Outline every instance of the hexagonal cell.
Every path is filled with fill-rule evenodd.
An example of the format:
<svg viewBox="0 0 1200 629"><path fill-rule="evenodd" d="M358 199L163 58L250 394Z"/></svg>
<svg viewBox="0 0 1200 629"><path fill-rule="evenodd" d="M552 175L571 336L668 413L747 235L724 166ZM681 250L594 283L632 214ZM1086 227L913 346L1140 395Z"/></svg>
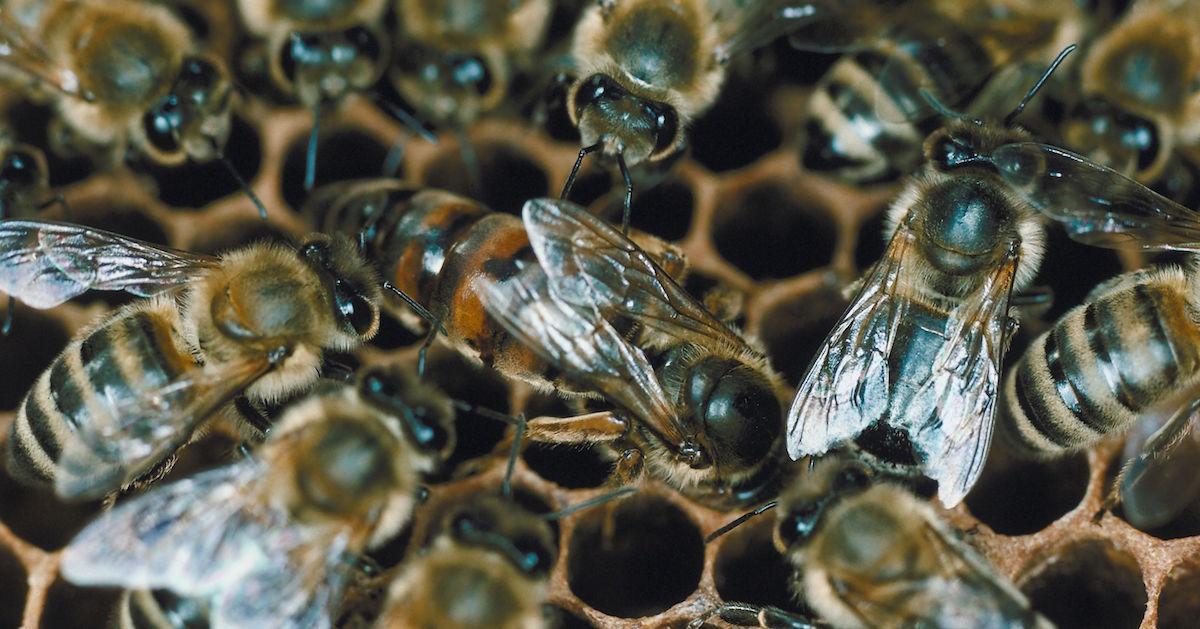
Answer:
<svg viewBox="0 0 1200 629"><path fill-rule="evenodd" d="M724 601L748 603L765 606L772 606L802 614L809 613L792 594L789 586L795 579L795 571L788 561L774 548L771 537L775 521L774 512L769 512L727 534L718 552L714 572L714 578L718 594Z"/></svg>
<svg viewBox="0 0 1200 629"><path fill-rule="evenodd" d="M543 197L549 195L549 180L541 166L518 145L500 141L481 142L474 146L474 156L478 166L478 173L473 173L466 163L472 158L455 145L445 147L425 170L425 185L455 192L479 200L494 210L518 214L526 201L532 198ZM472 182L478 177L478 192Z"/></svg>
<svg viewBox="0 0 1200 629"><path fill-rule="evenodd" d="M695 197L690 187L683 180L673 179L641 191L636 190L630 212L630 224L633 228L653 234L670 241L680 240L686 235L691 224ZM610 205L610 209L614 209L613 221L620 222L623 207L621 199L615 199Z"/></svg>
<svg viewBox="0 0 1200 629"><path fill-rule="evenodd" d="M46 155L50 186L56 188L80 181L91 175L95 170L89 159L84 156L62 156L46 148L50 146L48 130L56 115L52 107L46 104L39 104L24 100L17 100L3 114L7 129L15 135L18 141L30 144L42 148Z"/></svg>
<svg viewBox="0 0 1200 629"><path fill-rule="evenodd" d="M1194 565L1185 564L1175 567L1169 575L1159 597L1158 608L1158 629L1181 629L1195 627L1200 614L1200 570Z"/></svg>
<svg viewBox="0 0 1200 629"><path fill-rule="evenodd" d="M0 411L15 410L37 379L70 340L68 332L57 322L44 315L17 302L13 314L13 325L8 335L0 335L0 356L6 357L0 364Z"/></svg>
<svg viewBox="0 0 1200 629"><path fill-rule="evenodd" d="M589 166L581 169L572 186L568 199L586 208L607 194L616 190L612 174L608 169L598 166ZM623 184L620 189L622 196L624 193Z"/></svg>
<svg viewBox="0 0 1200 629"><path fill-rule="evenodd" d="M0 626L16 627L21 625L24 604L28 592L27 575L24 567L15 555L8 549L0 544L0 584L4 584L0 589Z"/></svg>
<svg viewBox="0 0 1200 629"><path fill-rule="evenodd" d="M761 81L734 75L727 80L716 103L692 124L687 133L693 159L715 172L722 172L747 166L780 146L782 140L780 128L767 109L766 87Z"/></svg>
<svg viewBox="0 0 1200 629"><path fill-rule="evenodd" d="M1043 461L1015 461L1002 465L994 464L1001 459L994 455L978 482L965 499L970 512L998 533L1006 535L1023 535L1037 532L1077 506L1083 498L1087 486L1089 471L1086 455L1081 452L1058 459Z"/></svg>
<svg viewBox="0 0 1200 629"><path fill-rule="evenodd" d="M763 315L759 336L765 344L773 365L793 387L798 384L819 348L843 313L847 303L838 290L830 287L787 299L776 304Z"/></svg>
<svg viewBox="0 0 1200 629"><path fill-rule="evenodd" d="M1046 252L1038 274L1033 282L1034 286L1048 286L1054 291L1054 302L1043 318L1048 321L1054 321L1071 308L1082 303L1087 295L1101 282L1121 273L1123 269L1114 251L1086 246L1069 239L1060 227L1052 225L1048 230Z"/></svg>
<svg viewBox="0 0 1200 629"><path fill-rule="evenodd" d="M380 176L389 149L374 136L366 132L350 128L343 128L321 134L318 141L314 187L341 180ZM304 188L308 143L308 135L293 140L288 149L284 161L280 185L284 199L291 208L298 209L307 197L307 192Z"/></svg>
<svg viewBox="0 0 1200 629"><path fill-rule="evenodd" d="M426 375L448 395L459 400L500 413L509 413L508 384L494 372L482 369L470 363L456 353L441 347L441 351L431 353ZM490 453L503 437L509 426L505 423L470 412L458 411L455 426L457 438L455 449L443 467L443 473L447 473L463 462Z"/></svg>
<svg viewBox="0 0 1200 629"><path fill-rule="evenodd" d="M838 231L833 219L813 204L798 198L784 182L763 182L743 190L720 206L714 220L713 240L720 255L755 280L787 278L828 264L834 252Z"/></svg>
<svg viewBox="0 0 1200 629"><path fill-rule="evenodd" d="M111 619L122 591L115 588L82 588L73 585L59 578L50 587L45 603L41 627L82 627L103 625L101 619Z"/></svg>
<svg viewBox="0 0 1200 629"><path fill-rule="evenodd" d="M662 612L689 596L697 588L703 565L703 543L697 526L678 508L660 497L642 494L632 496L617 503L600 507L588 512L578 524L569 543L568 583L573 593L590 606L607 614L625 618L638 618Z"/></svg>
<svg viewBox="0 0 1200 629"><path fill-rule="evenodd" d="M12 478L5 466L0 466L0 518L18 537L44 550L51 551L64 547L72 538L100 512L101 502L73 503L63 502L55 496L52 488L33 488L22 485ZM8 446L0 440L0 448Z"/></svg>
<svg viewBox="0 0 1200 629"><path fill-rule="evenodd" d="M163 202L176 208L202 208L219 199L243 191L242 187L227 167L218 160L202 163L189 162L181 166L170 168L151 166L146 168L159 186L159 197ZM259 136L255 128L239 116L233 116L230 135L223 152L242 180L252 181L258 173L261 162L261 149Z"/></svg>
<svg viewBox="0 0 1200 629"><path fill-rule="evenodd" d="M609 477L613 467L613 462L604 456L599 446L575 446L532 443L525 447L522 456L528 466L541 477L565 488L574 489L600 487Z"/></svg>
<svg viewBox="0 0 1200 629"><path fill-rule="evenodd" d="M1146 611L1147 597L1139 567L1134 557L1116 548L1109 541L1097 539L1081 541L1054 551L1040 560L1040 564L1024 571L1026 576L1017 582L1029 598L1034 608L1063 629L1100 627L1125 628L1138 627Z"/></svg>

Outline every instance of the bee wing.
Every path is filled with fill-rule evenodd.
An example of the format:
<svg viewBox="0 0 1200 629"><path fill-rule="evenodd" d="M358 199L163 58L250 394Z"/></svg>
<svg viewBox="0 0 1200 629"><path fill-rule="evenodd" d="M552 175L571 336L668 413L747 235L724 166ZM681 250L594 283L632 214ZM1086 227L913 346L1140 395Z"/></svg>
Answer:
<svg viewBox="0 0 1200 629"><path fill-rule="evenodd" d="M90 99L92 95L83 93L78 74L52 59L45 49L26 35L25 29L0 7L0 64L11 66L18 71L69 96Z"/></svg>
<svg viewBox="0 0 1200 629"><path fill-rule="evenodd" d="M722 40L715 50L716 59L722 64L742 53L749 52L769 43L779 36L788 35L792 45L799 49L823 52L842 52L867 45L876 33L882 16L877 0L816 0L812 1L790 0L710 0L721 29Z"/></svg>
<svg viewBox="0 0 1200 629"><path fill-rule="evenodd" d="M123 290L139 296L147 296L185 283L218 263L216 258L169 249L93 228L59 222L0 220L0 290L36 308L51 308L89 290Z"/></svg>
<svg viewBox="0 0 1200 629"><path fill-rule="evenodd" d="M683 289L638 246L607 223L570 202L554 199L538 199L527 202L523 209L523 218L533 249L548 280L550 291L561 301L586 311L595 311L598 318L627 317L674 338L706 346L718 341L743 346L743 340L714 317Z"/></svg>
<svg viewBox="0 0 1200 629"><path fill-rule="evenodd" d="M839 442L853 437L881 417L888 408L890 395L889 358L897 326L907 313L906 300L897 298L896 292L905 268L905 255L916 238L911 228L905 221L898 227L881 259L864 280L860 291L826 339L802 381L788 413L787 445L791 458L824 453Z"/></svg>
<svg viewBox="0 0 1200 629"><path fill-rule="evenodd" d="M1189 209L1154 192L1134 180L1078 154L1054 146L1032 142L1006 144L993 152L991 160L1014 191L1047 216L1063 224L1071 238L1086 244L1105 247L1135 244L1144 249L1200 251L1200 212Z"/></svg>
<svg viewBox="0 0 1200 629"><path fill-rule="evenodd" d="M198 425L268 370L269 362L264 358L218 369L197 367L154 389L134 392L109 388L97 392L98 401L87 418L77 422L76 437L67 441L57 462L55 488L59 496L69 499L88 499L99 498L125 485L151 469L185 443Z"/></svg>
<svg viewBox="0 0 1200 629"><path fill-rule="evenodd" d="M1009 329L1008 307L1018 262L1017 247L1014 243L1003 262L987 280L955 309L946 326L945 342L934 359L929 379L921 385L901 420L911 439L924 455L925 474L938 481L939 500L948 507L959 503L973 485L982 470L991 441L1000 367Z"/></svg>
<svg viewBox="0 0 1200 629"><path fill-rule="evenodd" d="M667 443L682 443L685 432L643 351L631 344L597 311L565 302L552 290L543 267L532 265L502 281L480 276L474 284L487 311L516 339L573 379L599 392L632 413L661 435Z"/></svg>
<svg viewBox="0 0 1200 629"><path fill-rule="evenodd" d="M1126 462L1118 481L1120 502L1126 518L1135 526L1143 530L1167 525L1195 502L1200 495L1200 476L1195 473L1200 464L1200 387L1189 386L1145 412L1126 438L1122 458Z"/></svg>

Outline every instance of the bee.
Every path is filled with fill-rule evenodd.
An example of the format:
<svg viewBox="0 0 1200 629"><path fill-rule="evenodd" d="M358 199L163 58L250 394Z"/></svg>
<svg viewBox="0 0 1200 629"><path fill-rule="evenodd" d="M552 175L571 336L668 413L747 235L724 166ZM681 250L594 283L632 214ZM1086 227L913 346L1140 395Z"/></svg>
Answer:
<svg viewBox="0 0 1200 629"><path fill-rule="evenodd" d="M546 520L499 496L479 495L450 511L429 547L421 554L413 558L390 585L386 604L376 627L380 629L416 627L451 627L459 629L493 627L508 629L544 627L543 606L547 599L549 574L557 559L557 541Z"/></svg>
<svg viewBox="0 0 1200 629"><path fill-rule="evenodd" d="M167 249L107 232L64 222L0 220L0 290L35 308L53 307L89 290L123 290L143 297L80 332L39 378L18 409L5 448L5 462L13 478L35 485L52 485L64 499L98 498L146 475L165 471L173 452L237 396L268 404L313 385L324 350L348 351L373 336L378 326L381 293L376 275L348 240L313 234L297 247L275 244L255 244L215 257Z"/></svg>
<svg viewBox="0 0 1200 629"><path fill-rule="evenodd" d="M0 219L25 217L38 209L48 206L52 203L61 201L62 197L51 192L49 184L49 173L45 157L41 150L33 146L13 141L10 136L0 131Z"/></svg>
<svg viewBox="0 0 1200 629"><path fill-rule="evenodd" d="M288 408L255 455L168 485L158 486L107 511L76 536L63 553L61 569L66 580L84 586L113 585L137 589L159 588L195 600L213 626L246 626L329 627L360 553L392 538L410 517L422 475L443 461L453 446L452 411L449 401L397 370L374 369L363 372L356 382L321 390Z"/></svg>
<svg viewBox="0 0 1200 629"><path fill-rule="evenodd" d="M1191 205L1200 202L1200 171L1177 149L1200 143L1200 125L1195 122L1200 106L1200 95L1195 78L1200 75L1200 39L1191 27L1200 17L1195 3L1142 2L1091 46L1081 64L1081 100L1069 113L1062 130L1066 143L1096 161L1129 176L1178 201Z"/></svg>
<svg viewBox="0 0 1200 629"><path fill-rule="evenodd" d="M393 180L338 183L315 192L304 212L333 232L357 233L381 273L432 315L431 333L443 326L451 345L473 360L537 387L569 395L598 393L621 410L570 417L530 419L525 437L534 441L565 443L602 442L620 459L614 477L625 483L647 473L708 504L742 504L775 486L779 474L782 440L780 381L762 354L708 312L673 280L669 269L682 270L683 260L667 243L646 237L649 252L571 202L540 199L526 203L520 220L442 191L413 189Z"/></svg>
<svg viewBox="0 0 1200 629"><path fill-rule="evenodd" d="M337 105L351 93L365 91L372 87L382 75L390 59L389 39L383 31L381 22L388 3L384 0L353 0L334 2L319 0L238 0L237 6L243 22L250 33L266 41L269 58L269 74L276 87L313 112L313 124L310 135L306 164L305 189L310 190L315 182L315 165L320 116L324 109Z"/></svg>
<svg viewBox="0 0 1200 629"><path fill-rule="evenodd" d="M988 107L981 93L993 78L1002 83L1005 75L1018 69L1017 61L1045 63L1042 51L1058 52L1079 34L1069 14L1077 10L1074 4L1053 2L1032 6L996 2L989 6L973 5L967 10L939 1L910 2L897 9L872 0L845 3L839 10L851 15L835 28L805 28L791 35L791 43L798 48L831 52L846 52L821 79L808 102L805 118L805 141L800 155L804 168L859 185L893 181L913 171L923 162L922 140L937 128L938 114L918 92L927 88L949 107L971 106L972 113Z"/></svg>
<svg viewBox="0 0 1200 629"><path fill-rule="evenodd" d="M765 627L938 627L953 628L992 627L1023 627L1048 629L1054 625L1032 609L1028 600L940 519L932 507L899 486L877 481L856 462L833 458L824 460L779 498L779 512L773 537L775 547L796 568L796 579L789 584L800 598L819 615L818 621L773 607L758 607L741 603L726 604L710 613L734 624Z"/></svg>
<svg viewBox="0 0 1200 629"><path fill-rule="evenodd" d="M201 162L220 157L230 131L233 89L229 74L221 60L199 51L185 25L165 7L129 0L11 0L0 11L0 66L32 80L38 86L48 87L58 111L57 132L51 134L64 150L95 153L111 163L123 159L129 147L155 163L175 167L190 159Z"/></svg>
<svg viewBox="0 0 1200 629"><path fill-rule="evenodd" d="M580 133L582 149L561 196L567 197L584 156L597 150L605 160L615 160L626 184L623 229L627 232L633 187L629 167L666 164L684 150L687 125L716 102L730 60L753 50L817 15L835 11L838 2L800 3L793 0L717 0L601 0L585 11L575 30L571 52L577 77L566 94L567 114Z"/></svg>
<svg viewBox="0 0 1200 629"><path fill-rule="evenodd" d="M553 8L550 0L515 0L508 2L478 2L471 0L396 0L397 13L400 17L396 63L390 71L390 78L400 94L415 106L419 115L435 123L462 129L479 117L503 104L515 74L529 65L531 54L541 45Z"/></svg>

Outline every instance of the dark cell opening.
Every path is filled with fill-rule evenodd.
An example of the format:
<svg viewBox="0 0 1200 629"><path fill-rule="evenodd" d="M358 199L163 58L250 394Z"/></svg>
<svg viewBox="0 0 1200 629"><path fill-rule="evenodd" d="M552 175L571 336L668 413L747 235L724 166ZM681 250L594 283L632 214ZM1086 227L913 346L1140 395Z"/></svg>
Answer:
<svg viewBox="0 0 1200 629"><path fill-rule="evenodd" d="M493 371L481 369L469 363L457 354L449 351L433 351L430 356L426 376L452 398L501 413L508 413L508 390L505 381ZM465 461L490 453L503 437L508 425L500 421L484 417L472 412L457 411L455 426L457 438L455 449L443 467L443 475Z"/></svg>
<svg viewBox="0 0 1200 629"><path fill-rule="evenodd" d="M624 618L636 618L660 613L689 596L699 584L703 561L703 544L698 528L678 508L660 498L634 495L617 503L590 511L579 524L571 541L568 568L568 582L571 589L581 600L602 612ZM613 517L611 538L604 533L607 517Z"/></svg>
<svg viewBox="0 0 1200 629"><path fill-rule="evenodd" d="M164 203L177 208L202 208L217 200L232 194L244 194L243 189L227 168L218 159L202 163L188 162L182 165L170 168L148 164L144 167L155 180L159 188L159 196ZM233 116L231 130L224 152L238 174L248 182L256 177L261 164L261 148L258 134L254 127L238 116ZM247 212L257 213L247 198Z"/></svg>
<svg viewBox="0 0 1200 629"><path fill-rule="evenodd" d="M771 537L776 513L772 511L761 515L755 520L724 536L716 560L714 576L718 594L725 601L748 603L765 606L773 606L798 613L807 613L796 601L788 588L794 579L794 570L785 558L774 548Z"/></svg>
<svg viewBox="0 0 1200 629"><path fill-rule="evenodd" d="M61 548L100 512L100 502L80 503L66 503L56 498L52 487L39 488L27 487L14 480L5 466L0 466L0 519L20 538L44 550L51 551ZM7 434L3 448L7 447ZM53 513L53 517L45 516Z"/></svg>
<svg viewBox="0 0 1200 629"><path fill-rule="evenodd" d="M782 80L802 85L811 85L816 83L840 57L840 54L827 54L798 50L790 45L786 38L780 38L765 51L774 62L775 69Z"/></svg>
<svg viewBox="0 0 1200 629"><path fill-rule="evenodd" d="M832 288L818 290L778 303L764 314L760 336L765 344L773 366L780 371L790 385L798 385L818 350L846 308L846 301L837 290Z"/></svg>
<svg viewBox="0 0 1200 629"><path fill-rule="evenodd" d="M16 301L12 328L9 335L0 337L0 356L6 357L0 364L0 410L7 411L15 410L37 379L69 341L69 334L57 323ZM7 305L7 298L0 293L0 299Z"/></svg>
<svg viewBox="0 0 1200 629"><path fill-rule="evenodd" d="M60 579L54 582L48 592L41 621L42 627L85 627L102 625L101 619L111 619L120 596L120 588L80 588Z"/></svg>
<svg viewBox="0 0 1200 629"><path fill-rule="evenodd" d="M10 627L16 627L21 625L24 604L28 591L26 570L18 559L6 548L0 546L0 584L5 584L0 590L0 625Z"/></svg>
<svg viewBox="0 0 1200 629"><path fill-rule="evenodd" d="M413 533L413 527L410 519L394 537L377 548L370 550L367 554L370 559L377 563L381 569L386 570L400 564L406 556L406 552Z"/></svg>
<svg viewBox="0 0 1200 629"><path fill-rule="evenodd" d="M1062 629L1109 627L1114 629L1138 627L1144 615L1147 599L1138 565L1135 559L1104 541L1092 540L1079 543L1056 552L1056 556L1023 582L1020 587L1029 597L1033 607Z"/></svg>
<svg viewBox="0 0 1200 629"><path fill-rule="evenodd" d="M781 145L781 131L767 110L767 93L764 85L731 77L724 86L716 103L696 121L688 131L688 138L693 156L698 162L714 172L722 172L747 166Z"/></svg>
<svg viewBox="0 0 1200 629"><path fill-rule="evenodd" d="M1021 461L987 467L979 481L966 498L966 504L972 513L998 533L1008 535L1022 535L1036 533L1077 506L1085 494L1088 478L1087 456L1081 452L1063 458L1045 461ZM993 456L992 463L999 461L999 457Z"/></svg>
<svg viewBox="0 0 1200 629"><path fill-rule="evenodd" d="M523 452L523 457L527 465L541 477L568 489L588 488L599 487L610 477L613 464L601 455L599 446L583 446L530 443Z"/></svg>
<svg viewBox="0 0 1200 629"><path fill-rule="evenodd" d="M372 339L371 344L382 349L391 350L418 344L424 340L424 336L414 333L392 316L385 312L381 314L379 331L376 336ZM385 293L384 298L385 300L394 298Z"/></svg>
<svg viewBox="0 0 1200 629"><path fill-rule="evenodd" d="M613 177L611 172L601 167L597 168L588 168L584 167L577 177L569 194L568 199L584 207L588 207L606 194L615 189ZM623 185L621 189L622 195L624 191Z"/></svg>
<svg viewBox="0 0 1200 629"><path fill-rule="evenodd" d="M856 267L860 272L864 272L881 258L886 247L883 234L887 212L881 210L864 221L860 227L854 253Z"/></svg>
<svg viewBox="0 0 1200 629"><path fill-rule="evenodd" d="M1113 251L1076 243L1066 236L1061 227L1051 225L1048 229L1046 252L1041 263L1041 269L1033 285L1048 285L1054 291L1054 302L1043 318L1047 321L1054 321L1071 308L1081 303L1097 284L1121 273L1123 269Z"/></svg>
<svg viewBox="0 0 1200 629"><path fill-rule="evenodd" d="M837 229L831 218L819 209L802 203L780 183L765 183L753 187L731 202L728 211L715 219L714 241L720 255L756 280L786 278L829 263L835 248Z"/></svg>
<svg viewBox="0 0 1200 629"><path fill-rule="evenodd" d="M1194 627L1200 614L1200 572L1194 567L1181 566L1174 569L1168 577L1160 596L1158 607L1158 629L1182 629Z"/></svg>
<svg viewBox="0 0 1200 629"><path fill-rule="evenodd" d="M388 148L367 132L349 129L321 133L318 143L314 187L337 181L359 178L379 176L388 153ZM283 167L281 185L284 199L291 208L297 209L302 205L308 193L304 190L308 134L293 140L287 151Z"/></svg>
<svg viewBox="0 0 1200 629"><path fill-rule="evenodd" d="M450 145L434 159L425 172L425 184L432 187L444 189L477 199L492 209L519 215L521 208L528 199L548 196L549 192L548 178L540 166L520 148L506 143L495 142L475 144L474 149L479 173L472 173L464 160L464 153L457 144ZM481 192L476 190L473 181L478 181Z"/></svg>
<svg viewBox="0 0 1200 629"><path fill-rule="evenodd" d="M688 186L681 181L669 181L640 192L635 189L635 194L631 209L630 223L633 228L653 234L669 241L679 241L686 235L691 223L691 219L694 208L694 194ZM614 216L615 222L619 223L623 205L623 196L610 204L610 210L614 205L616 209Z"/></svg>
<svg viewBox="0 0 1200 629"><path fill-rule="evenodd" d="M49 129L56 114L49 105L41 105L22 100L17 102L6 111L5 118L8 122L7 129L12 132L18 141L30 144L42 149L46 155L50 186L55 189L84 179L91 175L95 170L89 158L81 155L69 156L62 156L49 149Z"/></svg>

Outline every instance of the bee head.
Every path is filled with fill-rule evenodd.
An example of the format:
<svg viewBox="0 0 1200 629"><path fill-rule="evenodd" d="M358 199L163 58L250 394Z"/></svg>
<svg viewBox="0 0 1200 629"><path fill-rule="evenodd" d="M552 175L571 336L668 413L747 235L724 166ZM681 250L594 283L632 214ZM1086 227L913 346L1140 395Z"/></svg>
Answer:
<svg viewBox="0 0 1200 629"><path fill-rule="evenodd" d="M463 125L469 123L482 112L495 107L503 97L507 80L507 69L499 56L484 51L464 49L441 49L414 43L407 44L396 56L396 64L392 76L398 90L424 113L439 122Z"/></svg>
<svg viewBox="0 0 1200 629"><path fill-rule="evenodd" d="M711 447L710 455L719 468L745 469L758 466L774 448L782 435L783 425L779 400L769 379L760 371L737 360L713 357L700 360L689 370L684 389L685 401L700 423Z"/></svg>
<svg viewBox="0 0 1200 629"><path fill-rule="evenodd" d="M272 69L273 76L282 87L293 94L301 103L310 108L338 102L348 93L367 89L377 80L387 63L386 40L372 29L359 25L337 31L317 32L293 32L288 34L279 45Z"/></svg>
<svg viewBox="0 0 1200 629"><path fill-rule="evenodd" d="M145 149L154 157L166 164L178 164L190 159L201 162L217 158L230 133L233 90L227 70L219 60L210 57L188 56L182 60L179 73L169 92L157 100L143 115L141 128Z"/></svg>
<svg viewBox="0 0 1200 629"><path fill-rule="evenodd" d="M648 161L657 161L673 155L682 142L682 131L676 110L669 104L650 100L633 94L608 75L599 72L576 83L568 94L568 110L580 131L582 144L586 146L599 145L606 155L621 154L628 165Z"/></svg>
<svg viewBox="0 0 1200 629"><path fill-rule="evenodd" d="M382 412L397 419L406 439L428 463L426 471L431 471L435 464L445 461L454 447L455 435L452 427L453 412L448 400L411 376L397 368L375 368L366 370L360 377L358 384L359 392L363 399Z"/></svg>
<svg viewBox="0 0 1200 629"><path fill-rule="evenodd" d="M23 145L16 145L4 152L0 161L0 218L10 218L7 212L12 202L18 200L22 204L45 200L38 197L45 195L48 184L48 173L44 156L38 149Z"/></svg>
<svg viewBox="0 0 1200 629"><path fill-rule="evenodd" d="M1123 172L1135 173L1135 177L1157 165L1161 157L1165 157L1170 151L1163 148L1162 140L1165 136L1158 122L1118 107L1106 98L1094 96L1082 101L1070 112L1064 126L1064 134L1069 143L1097 162Z"/></svg>
<svg viewBox="0 0 1200 629"><path fill-rule="evenodd" d="M790 493L781 498L781 504L774 535L774 542L777 549L784 554L808 543L819 528L824 515L841 500L863 492L871 486L871 478L866 468L853 460L832 459L818 463L817 467L809 471L809 476Z"/></svg>
<svg viewBox="0 0 1200 629"><path fill-rule="evenodd" d="M543 579L547 577L557 558L557 551L552 532L545 521L508 500L495 496L481 496L458 508L449 515L447 533L458 543L486 548L507 558L518 571L532 578Z"/></svg>
<svg viewBox="0 0 1200 629"><path fill-rule="evenodd" d="M340 331L360 341L366 341L373 337L378 328L380 315L379 308L382 298L380 285L375 274L362 258L355 245L344 237L332 238L317 234L308 238L300 247L299 251L303 260L325 282Z"/></svg>

